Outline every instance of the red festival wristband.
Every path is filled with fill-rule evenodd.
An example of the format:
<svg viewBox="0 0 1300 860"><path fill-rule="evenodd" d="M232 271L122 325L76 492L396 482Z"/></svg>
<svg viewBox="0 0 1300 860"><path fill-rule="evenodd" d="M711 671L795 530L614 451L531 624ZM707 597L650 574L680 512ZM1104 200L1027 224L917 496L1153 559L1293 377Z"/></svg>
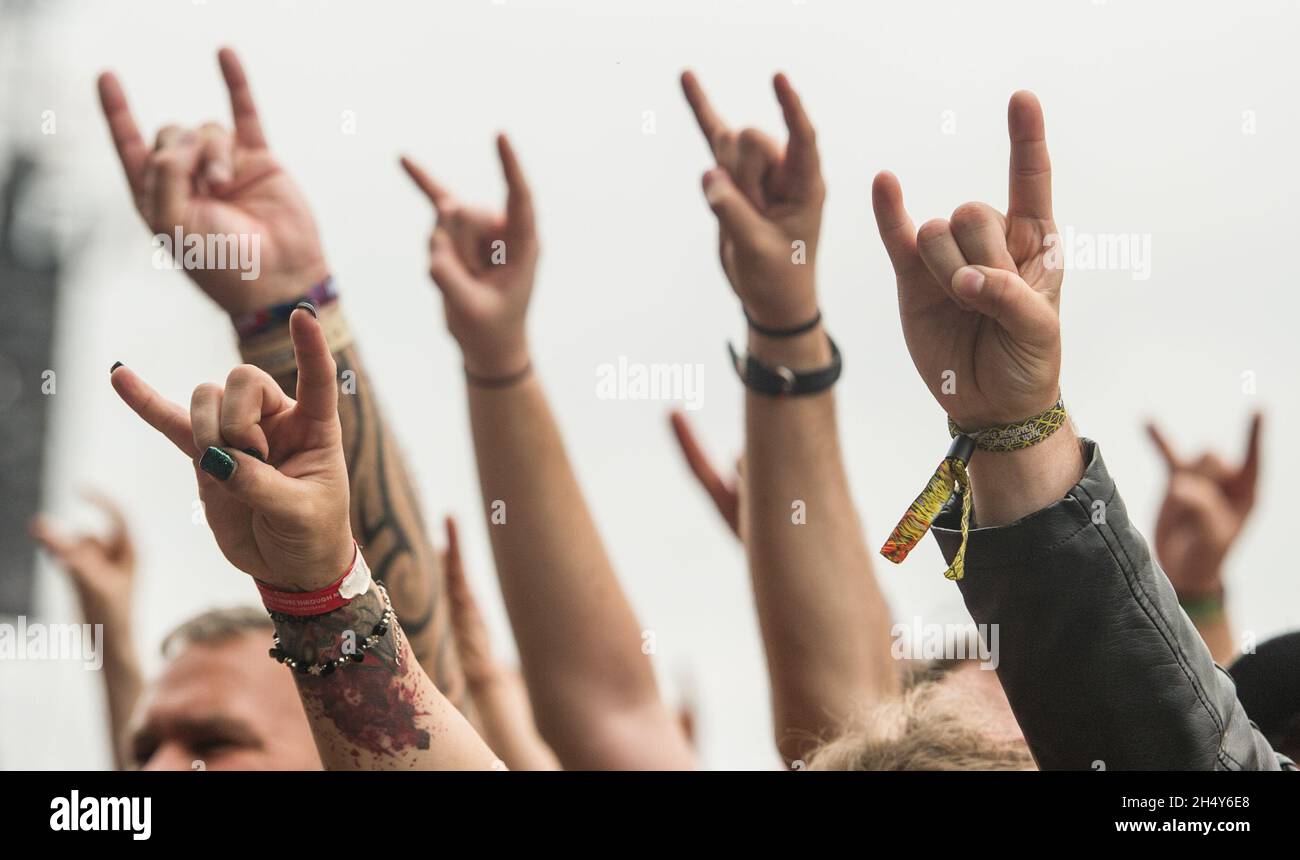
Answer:
<svg viewBox="0 0 1300 860"><path fill-rule="evenodd" d="M289 592L276 589L256 580L256 584L266 609L270 612L302 617L321 615L346 605L354 598L368 592L371 581L371 573L359 549L354 542L354 559L349 569L336 581L330 585L312 592Z"/></svg>

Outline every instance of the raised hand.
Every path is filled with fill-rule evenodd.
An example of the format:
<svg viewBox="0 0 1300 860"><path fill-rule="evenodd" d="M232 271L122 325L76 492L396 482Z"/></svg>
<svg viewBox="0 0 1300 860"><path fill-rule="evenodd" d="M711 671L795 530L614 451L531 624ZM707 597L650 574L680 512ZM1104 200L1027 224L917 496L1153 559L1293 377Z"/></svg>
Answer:
<svg viewBox="0 0 1300 860"><path fill-rule="evenodd" d="M879 229L897 277L898 297L905 339L914 364L937 401L961 428L971 430L1023 420L1048 408L1058 399L1061 352L1058 310L1062 269L1051 265L1047 238L1057 233L1052 213L1051 176L1041 105L1032 93L1022 91L1012 95L1007 115L1011 143L1009 201L1005 215L985 203L966 203L956 209L950 219L929 220L916 232L907 213L898 180L888 172L879 173L873 185L873 205Z"/></svg>
<svg viewBox="0 0 1300 860"><path fill-rule="evenodd" d="M85 498L104 512L111 523L107 535L84 534L70 535L57 528L46 515L37 515L30 524L30 534L70 577L88 622L93 623L129 622L132 589L135 581L136 555L122 512L111 500L97 493L85 492Z"/></svg>
<svg viewBox="0 0 1300 860"><path fill-rule="evenodd" d="M496 140L508 190L505 212L492 212L463 205L413 160L403 156L402 166L434 205L437 221L430 239L429 273L442 293L448 328L461 347L467 371L480 377L504 378L528 368L529 356L526 334L526 317L540 251L530 191L512 147L504 134Z"/></svg>
<svg viewBox="0 0 1300 860"><path fill-rule="evenodd" d="M447 541L442 557L451 609L451 624L462 669L471 694L495 682L502 672L493 655L488 629L469 584L460 550L458 525L454 517L448 516L445 521Z"/></svg>
<svg viewBox="0 0 1300 860"><path fill-rule="evenodd" d="M718 164L703 176L704 193L719 221L720 256L725 273L752 320L771 328L787 328L807 322L817 314L814 268L825 192L813 128L796 93L784 75L775 76L774 87L790 136L785 148L756 128L733 131L717 116L693 73L687 71L681 77L682 88Z"/></svg>
<svg viewBox="0 0 1300 860"><path fill-rule="evenodd" d="M112 372L112 384L123 401L193 461L206 517L221 550L233 565L257 579L282 590L315 590L336 581L353 563L354 547L349 519L349 483L343 454L334 361L320 326L310 311L295 310L289 322L298 371L296 400L285 395L271 377L258 368L243 364L231 372L224 387L205 383L194 390L189 411L164 399L130 369L120 365Z"/></svg>
<svg viewBox="0 0 1300 860"><path fill-rule="evenodd" d="M697 438L684 412L675 409L670 415L671 425L684 458L696 479L712 500L719 513L735 536L741 537L741 518L740 514L741 492L740 461L735 475L728 479L723 478L708 458Z"/></svg>
<svg viewBox="0 0 1300 860"><path fill-rule="evenodd" d="M159 131L152 149L146 144L133 118L120 83L112 72L104 72L98 82L101 104L138 211L152 231L166 236L178 261L185 249L174 245L175 230L202 238L206 246L208 236L236 236L256 253L256 277L246 278L254 269L240 267L228 259L223 267L208 259L201 268L186 268L189 275L227 314L236 315L259 310L301 296L328 272L314 219L304 197L269 150L244 70L233 50L224 47L217 56L229 93L234 122L234 132L212 121L192 129L170 124Z"/></svg>
<svg viewBox="0 0 1300 860"><path fill-rule="evenodd" d="M1169 483L1157 519L1154 542L1160 564L1180 597L1192 599L1217 596L1221 591L1224 559L1240 533L1255 503L1259 466L1262 417L1257 413L1252 421L1245 455L1240 465L1228 465L1213 451L1185 459L1177 455L1161 431L1152 423L1146 429L1169 469Z"/></svg>

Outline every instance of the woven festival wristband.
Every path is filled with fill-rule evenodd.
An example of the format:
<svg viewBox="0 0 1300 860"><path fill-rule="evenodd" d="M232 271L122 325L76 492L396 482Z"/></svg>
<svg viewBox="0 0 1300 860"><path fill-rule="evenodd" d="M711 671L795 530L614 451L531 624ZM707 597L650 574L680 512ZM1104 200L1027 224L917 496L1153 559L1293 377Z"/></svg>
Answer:
<svg viewBox="0 0 1300 860"><path fill-rule="evenodd" d="M296 361L292 342L287 325L278 324L273 328L257 335L239 340L238 346L242 361L264 370L273 377L278 377L296 370ZM352 335L341 310L340 304L336 301L319 308L313 306L307 307L318 320L331 353L335 355L352 345Z"/></svg>
<svg viewBox="0 0 1300 860"><path fill-rule="evenodd" d="M881 555L895 564L901 563L929 530L944 506L955 494L961 498L961 542L952 562L944 573L947 578L956 581L964 577L964 562L972 510L972 496L967 468L975 449L996 452L1010 452L1030 447L1047 439L1066 422L1068 416L1062 401L1058 399L1057 403L1043 412L1019 422L971 431L963 431L950 417L949 429L953 439L951 447L922 492L909 507L881 549Z"/></svg>
<svg viewBox="0 0 1300 860"><path fill-rule="evenodd" d="M1181 607L1192 621L1203 621L1222 616L1226 610L1225 601L1225 591L1221 586L1216 593L1207 596L1194 598L1178 595L1178 601Z"/></svg>
<svg viewBox="0 0 1300 860"><path fill-rule="evenodd" d="M326 276L323 280L313 286L302 296L264 309L239 315L232 318L232 322L240 338L245 339L253 338L287 321L299 304L306 302L318 309L333 303L338 297L332 276Z"/></svg>
<svg viewBox="0 0 1300 860"><path fill-rule="evenodd" d="M338 609L369 590L372 580L370 570L354 540L354 559L348 570L338 579L324 588L310 592L289 592L276 589L260 581L255 581L267 612L302 618L321 615Z"/></svg>

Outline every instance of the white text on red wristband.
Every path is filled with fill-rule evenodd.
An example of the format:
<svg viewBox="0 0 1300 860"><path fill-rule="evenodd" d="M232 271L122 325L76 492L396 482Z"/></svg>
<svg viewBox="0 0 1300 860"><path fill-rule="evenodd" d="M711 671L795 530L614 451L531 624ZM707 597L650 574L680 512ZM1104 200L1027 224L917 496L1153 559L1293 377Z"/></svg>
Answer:
<svg viewBox="0 0 1300 860"><path fill-rule="evenodd" d="M347 572L331 585L313 592L289 592L278 590L258 581L257 585L265 607L270 612L303 617L319 615L338 609L369 590L371 582L371 574L359 547L355 547L353 563Z"/></svg>

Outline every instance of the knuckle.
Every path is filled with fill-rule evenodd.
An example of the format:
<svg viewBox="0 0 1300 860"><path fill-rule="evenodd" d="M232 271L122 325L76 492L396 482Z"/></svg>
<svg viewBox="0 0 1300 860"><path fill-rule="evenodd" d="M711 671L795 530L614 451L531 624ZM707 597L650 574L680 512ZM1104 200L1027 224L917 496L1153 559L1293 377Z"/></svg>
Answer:
<svg viewBox="0 0 1300 860"><path fill-rule="evenodd" d="M992 218L987 205L977 202L968 202L960 205L953 211L950 221L954 229L965 231L978 228L990 222Z"/></svg>
<svg viewBox="0 0 1300 860"><path fill-rule="evenodd" d="M239 365L232 369L228 375L226 383L227 388L238 387L247 387L260 381L263 371L255 366L247 363Z"/></svg>
<svg viewBox="0 0 1300 860"><path fill-rule="evenodd" d="M945 219L939 218L936 218L925 221L918 230L917 239L918 243L928 244L942 237L950 232L948 223Z"/></svg>
<svg viewBox="0 0 1300 860"><path fill-rule="evenodd" d="M199 406L214 401L220 394L222 390L221 387L213 383L202 383L195 388L192 393L191 400L192 406Z"/></svg>

